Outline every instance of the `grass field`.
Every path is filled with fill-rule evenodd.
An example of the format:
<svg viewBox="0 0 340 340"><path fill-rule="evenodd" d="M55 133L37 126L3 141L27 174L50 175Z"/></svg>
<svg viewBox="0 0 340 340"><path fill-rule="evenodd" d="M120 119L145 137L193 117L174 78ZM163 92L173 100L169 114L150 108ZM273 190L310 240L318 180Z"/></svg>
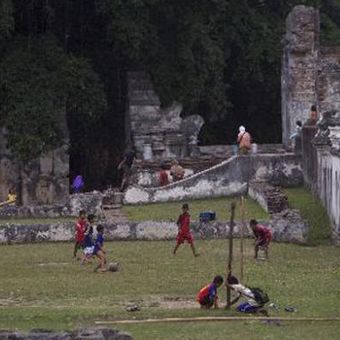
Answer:
<svg viewBox="0 0 340 340"><path fill-rule="evenodd" d="M76 218L74 217L68 216L70 217L65 217L45 218L19 218L15 217L11 218L1 218L0 220L0 228L2 227L1 226L5 226L7 224L28 225L37 224L51 224L63 222L74 222Z"/></svg>
<svg viewBox="0 0 340 340"><path fill-rule="evenodd" d="M208 311L200 310L194 302L195 296L200 288L211 280L214 275L224 272L228 248L226 240L197 241L197 248L202 255L195 259L187 245L180 248L177 257L170 255L174 242L114 242L106 244L110 259L122 263L121 271L114 273L96 274L92 272L95 263L82 267L72 259L72 245L68 243L0 246L0 329L19 329L26 330L34 328L73 329L81 326L94 325L94 320L130 319L134 318L163 317L220 316L237 315L235 311L216 310ZM255 262L253 258L252 240L246 240L245 282L250 285L262 287L280 308L279 312L271 311L272 316L306 316L325 317L340 316L340 306L338 302L340 294L340 249L329 245L311 247L282 244L273 244L270 262ZM115 328L131 332L135 339L245 339L336 339L340 332L340 322L313 323L299 322L292 323L282 322L280 326L254 321L238 322L124 325ZM234 266L236 275L239 270L239 244L236 240ZM126 306L134 302L141 306L141 312L126 312ZM295 306L297 313L284 312L284 306ZM225 302L225 289L220 289L220 301Z"/></svg>
<svg viewBox="0 0 340 340"><path fill-rule="evenodd" d="M284 191L288 197L289 206L300 211L301 216L307 220L310 226L309 237L309 243L312 244L328 243L330 239L331 233L331 224L329 218L325 209L322 205L319 199L313 197L311 193L308 189L301 187L297 188L293 188L285 189Z"/></svg>
<svg viewBox="0 0 340 340"><path fill-rule="evenodd" d="M147 220L162 221L176 220L181 211L182 202L168 202L166 203L160 203L140 205L126 206L123 207L123 211L131 221L145 221ZM217 198L197 200L188 201L190 208L190 213L192 221L197 221L199 218L199 213L205 211L212 211L216 212L217 218L218 220L225 221L229 220L230 212L230 205L232 201L240 202L240 198L225 197L223 198ZM259 220L268 220L269 216L260 206L257 202L249 198L247 198L245 202L246 219L255 218ZM237 204L235 214L236 221L241 219L240 204Z"/></svg>

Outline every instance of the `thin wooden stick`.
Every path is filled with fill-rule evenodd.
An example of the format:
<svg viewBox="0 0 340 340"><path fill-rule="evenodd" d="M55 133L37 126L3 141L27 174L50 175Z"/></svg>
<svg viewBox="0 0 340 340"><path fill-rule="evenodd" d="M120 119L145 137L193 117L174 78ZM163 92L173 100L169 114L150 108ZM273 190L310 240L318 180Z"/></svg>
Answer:
<svg viewBox="0 0 340 340"><path fill-rule="evenodd" d="M240 251L241 255L240 262L240 281L243 282L244 270L244 239L245 221L245 200L243 196L241 196L241 229L240 238L241 236L240 245Z"/></svg>
<svg viewBox="0 0 340 340"><path fill-rule="evenodd" d="M340 321L340 317L272 317L250 316L232 316L228 317L196 317L178 318L144 319L117 320L95 321L96 325L124 324L152 323L189 322L202 322L233 321L255 321L253 320L262 321L299 321L303 322L326 321Z"/></svg>
<svg viewBox="0 0 340 340"><path fill-rule="evenodd" d="M228 269L227 278L230 273L232 273L233 250L233 234L234 224L235 206L236 208L235 202L231 202L231 213L229 229L229 248L228 265ZM229 309L231 304L231 290L229 286L227 286L227 300L226 309Z"/></svg>

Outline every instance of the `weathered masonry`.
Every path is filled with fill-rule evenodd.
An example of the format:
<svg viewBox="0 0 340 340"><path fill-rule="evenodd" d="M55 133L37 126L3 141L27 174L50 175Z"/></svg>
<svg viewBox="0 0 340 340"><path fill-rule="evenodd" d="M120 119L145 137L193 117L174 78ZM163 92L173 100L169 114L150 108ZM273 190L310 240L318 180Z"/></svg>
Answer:
<svg viewBox="0 0 340 340"><path fill-rule="evenodd" d="M40 157L27 162L20 161L14 157L11 151L7 148L6 131L4 128L0 128L0 202L6 200L9 190L15 190L17 195L18 203L27 206L34 205L64 204L68 200L69 192L69 166L68 143L68 128L67 130L66 119L63 128L64 134L63 145L44 154ZM62 119L65 119L64 114Z"/></svg>
<svg viewBox="0 0 340 340"><path fill-rule="evenodd" d="M295 7L288 17L286 22L287 30L283 40L282 73L281 79L282 91L282 141L284 145L288 145L289 137L295 130L295 122L298 120L305 122L308 118L311 105L316 105L319 112L331 110L340 110L340 47L329 47L320 45L320 26L319 11L313 8L300 5Z"/></svg>
<svg viewBox="0 0 340 340"><path fill-rule="evenodd" d="M305 184L320 198L327 210L333 226L333 240L340 245L340 47L332 47L320 46L319 38L320 24L318 11L312 7L296 6L287 18L287 32L284 38L284 44L282 70L282 105L283 143L288 146L289 136L293 132L296 120L307 121L311 105L315 105L322 114L317 126L304 126L302 133L302 165Z"/></svg>

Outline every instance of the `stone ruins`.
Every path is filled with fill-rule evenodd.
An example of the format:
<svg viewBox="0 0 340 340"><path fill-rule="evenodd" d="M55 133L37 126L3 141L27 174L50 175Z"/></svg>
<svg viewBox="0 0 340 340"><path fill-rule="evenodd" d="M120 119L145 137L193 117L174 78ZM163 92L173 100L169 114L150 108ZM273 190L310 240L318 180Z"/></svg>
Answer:
<svg viewBox="0 0 340 340"><path fill-rule="evenodd" d="M173 105L164 109L160 107L160 102L159 98L155 92L149 76L144 72L130 72L128 75L128 89L129 107L126 118L127 134L140 157L146 160L154 159L178 158L182 158L186 156L194 156L197 151L197 140L199 132L204 122L203 118L198 115L192 115L181 119L182 105L178 103L173 103Z"/></svg>
<svg viewBox="0 0 340 340"><path fill-rule="evenodd" d="M320 26L319 11L311 7L307 7L301 5L294 8L287 18L286 22L287 30L283 40L282 73L282 80L281 84L282 94L282 143L287 146L289 142L289 136L295 131L295 121L300 120L304 123L309 117L311 105L316 105L319 112L324 112L330 110L340 110L340 47L329 47L320 45Z"/></svg>
<svg viewBox="0 0 340 340"><path fill-rule="evenodd" d="M145 164L139 164L139 168L147 172L149 167L158 172L160 162L178 158L188 157L188 164L193 167L192 160L197 158L197 173L176 183L172 183L162 188L156 187L154 179L143 178L143 182L148 182L148 187L139 185L130 187L125 194L124 203L152 202L244 193L250 189L252 193L268 211L278 211L281 220L296 219L295 212L287 213L285 196L276 189L275 185L305 184L320 198L327 210L333 226L333 239L340 244L340 68L340 47L321 46L319 39L320 33L319 12L312 7L296 6L287 18L287 31L283 40L282 77L282 141L284 146L288 148L290 135L294 132L296 119L305 122L308 118L311 105L315 105L321 114L317 125L303 127L301 138L301 153L295 155L287 152L279 145L259 146L257 155L231 157L233 152L230 146L197 146L197 137L204 122L201 116L181 117L183 107L177 103L168 108L161 108L159 99L154 90L150 78L143 72L132 72L128 74L128 95L129 99L126 126L127 146L135 146L139 158L144 160ZM16 161L6 146L6 131L0 128L0 200L5 200L9 189L14 188L19 195L19 201L24 206L42 206L57 205L58 209L40 209L41 214L65 214L82 206L77 197L69 197L69 163L67 151L67 135L63 146L27 163ZM100 210L103 194L97 194L95 206ZM203 153L215 161L200 158ZM33 211L25 209L25 215L30 215ZM215 164L217 159L222 160L224 156L224 161ZM281 230L286 230L287 226L283 224ZM92 202L92 198L87 198L87 202ZM202 168L206 163L208 168Z"/></svg>
<svg viewBox="0 0 340 340"><path fill-rule="evenodd" d="M0 202L6 200L10 188L16 192L18 203L25 206L39 205L63 204L68 200L69 192L69 164L68 145L66 135L64 141L64 145L43 155L37 159L34 159L28 162L18 161L7 147L6 136L6 130L0 127ZM66 126L64 131L68 132Z"/></svg>
<svg viewBox="0 0 340 340"><path fill-rule="evenodd" d="M302 133L302 165L304 176L304 183L320 198L327 210L333 226L333 239L340 244L340 116L340 47L333 47L321 46L319 39L320 27L319 12L312 7L296 6L287 18L287 32L284 38L284 45L282 65L282 103L283 143L287 145L296 120L307 121L311 105L316 105L321 116L317 126L304 126Z"/></svg>

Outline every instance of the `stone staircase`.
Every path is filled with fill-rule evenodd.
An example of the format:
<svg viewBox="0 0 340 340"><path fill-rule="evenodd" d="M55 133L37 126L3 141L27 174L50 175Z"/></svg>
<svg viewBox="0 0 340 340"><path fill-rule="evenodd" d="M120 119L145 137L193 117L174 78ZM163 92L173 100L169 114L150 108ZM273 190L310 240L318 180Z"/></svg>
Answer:
<svg viewBox="0 0 340 340"><path fill-rule="evenodd" d="M123 194L118 191L115 190L103 197L102 206L102 210L106 220L109 223L123 223L128 221L128 220L127 216L123 213L122 208L122 200Z"/></svg>

